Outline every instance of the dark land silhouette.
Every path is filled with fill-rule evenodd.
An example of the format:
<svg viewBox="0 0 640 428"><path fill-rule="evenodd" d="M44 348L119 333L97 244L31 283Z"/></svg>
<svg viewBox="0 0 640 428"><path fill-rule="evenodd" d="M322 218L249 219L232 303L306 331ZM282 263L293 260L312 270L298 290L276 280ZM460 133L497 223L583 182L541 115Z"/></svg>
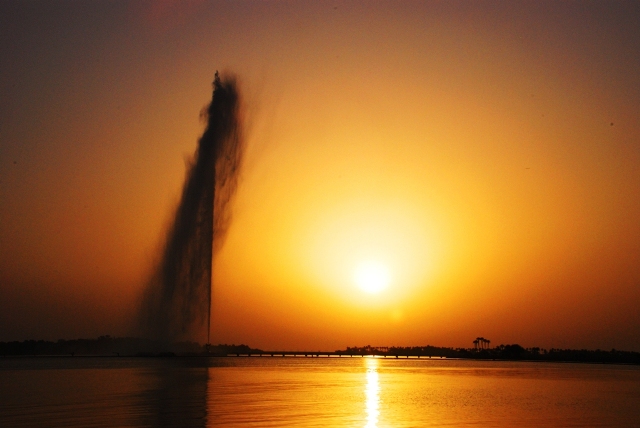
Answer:
<svg viewBox="0 0 640 428"><path fill-rule="evenodd" d="M124 337L113 337L107 335L92 339L80 339L51 341L37 340L31 340L7 342L0 342L0 356L119 356L178 356L213 355L246 354L252 352L262 352L261 350L253 349L245 345L217 345L208 347L192 341L172 342L144 338Z"/></svg>
<svg viewBox="0 0 640 428"><path fill-rule="evenodd" d="M310 357L353 357L376 356L388 358L449 358L485 360L535 361L631 364L640 364L640 352L613 350L561 349L525 348L517 344L500 345L493 348L456 348L432 346L396 347L375 347L371 346L349 347L343 350L327 351L318 351L264 350L253 348L245 344L235 345L222 344L209 346L190 341L169 343L162 341L141 338L123 337L112 337L107 335L94 339L82 339L50 341L34 340L0 342L0 357L23 356L126 356L149 357L190 356L287 356Z"/></svg>
<svg viewBox="0 0 640 428"><path fill-rule="evenodd" d="M574 362L607 363L617 363L640 364L640 353L613 349L609 351L602 350L572 349L559 349L555 348L545 349L537 347L525 348L518 344L510 344L506 345L502 344L493 348L481 348L477 347L471 348L450 348L427 345L422 347L391 347L387 348L371 347L349 347L345 350L335 352L347 355L378 355L382 356L404 358L411 357L476 359L481 360L516 360L539 361Z"/></svg>

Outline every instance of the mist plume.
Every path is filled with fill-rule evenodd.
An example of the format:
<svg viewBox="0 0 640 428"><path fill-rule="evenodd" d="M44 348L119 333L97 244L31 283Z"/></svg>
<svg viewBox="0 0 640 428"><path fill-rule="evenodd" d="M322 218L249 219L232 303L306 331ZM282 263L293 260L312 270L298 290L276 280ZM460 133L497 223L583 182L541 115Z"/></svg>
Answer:
<svg viewBox="0 0 640 428"><path fill-rule="evenodd" d="M192 161L188 167L180 201L167 234L159 263L154 270L143 296L140 321L143 335L161 341L194 340L201 336L204 326L209 332L211 313L212 276L212 263L215 253L221 248L231 220L230 205L236 190L244 151L244 142L242 134L241 106L236 78L230 77L220 78L217 71L213 84L213 94L211 103L201 111L201 118L206 121L206 127L200 139Z"/></svg>

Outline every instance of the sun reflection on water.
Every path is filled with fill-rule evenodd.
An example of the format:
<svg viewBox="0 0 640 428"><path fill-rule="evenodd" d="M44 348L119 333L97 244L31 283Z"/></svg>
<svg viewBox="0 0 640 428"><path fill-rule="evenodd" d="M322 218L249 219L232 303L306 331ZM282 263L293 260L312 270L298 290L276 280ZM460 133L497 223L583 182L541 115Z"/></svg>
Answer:
<svg viewBox="0 0 640 428"><path fill-rule="evenodd" d="M365 390L367 422L364 428L378 428L379 406L379 391L380 389L377 369L378 367L378 362L376 358L366 358L366 364L367 370L366 374L367 382Z"/></svg>

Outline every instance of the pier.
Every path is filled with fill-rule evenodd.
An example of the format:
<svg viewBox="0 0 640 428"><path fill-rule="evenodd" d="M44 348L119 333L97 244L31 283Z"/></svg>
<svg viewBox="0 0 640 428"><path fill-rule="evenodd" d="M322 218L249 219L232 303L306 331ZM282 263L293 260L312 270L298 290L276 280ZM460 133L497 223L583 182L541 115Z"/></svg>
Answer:
<svg viewBox="0 0 640 428"><path fill-rule="evenodd" d="M243 357L269 357L292 358L372 358L412 359L428 359L435 358L439 359L446 358L446 356L416 355L392 353L356 353L334 352L311 352L289 351L269 351L267 352L238 353L216 354L212 354L212 356Z"/></svg>

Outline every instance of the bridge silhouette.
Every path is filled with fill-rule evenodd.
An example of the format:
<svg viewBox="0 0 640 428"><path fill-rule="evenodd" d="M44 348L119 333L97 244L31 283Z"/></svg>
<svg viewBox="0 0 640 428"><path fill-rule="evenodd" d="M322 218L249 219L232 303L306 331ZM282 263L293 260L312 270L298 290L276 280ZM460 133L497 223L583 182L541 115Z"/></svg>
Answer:
<svg viewBox="0 0 640 428"><path fill-rule="evenodd" d="M409 358L413 359L438 358L448 358L445 356L433 356L419 355L397 354L355 354L340 352L341 353L331 352L310 352L288 351L278 351L270 352L254 353L232 353L226 354L223 356L232 357L277 357L320 358L349 358L360 357L395 358Z"/></svg>
<svg viewBox="0 0 640 428"><path fill-rule="evenodd" d="M422 348L404 348L382 347L374 347L369 346L362 348L347 348L346 350L328 351L267 351L255 350L240 352L225 353L224 356L235 357L287 357L310 358L343 358L366 357L391 358L446 358L446 356L434 350L436 352L429 352Z"/></svg>

